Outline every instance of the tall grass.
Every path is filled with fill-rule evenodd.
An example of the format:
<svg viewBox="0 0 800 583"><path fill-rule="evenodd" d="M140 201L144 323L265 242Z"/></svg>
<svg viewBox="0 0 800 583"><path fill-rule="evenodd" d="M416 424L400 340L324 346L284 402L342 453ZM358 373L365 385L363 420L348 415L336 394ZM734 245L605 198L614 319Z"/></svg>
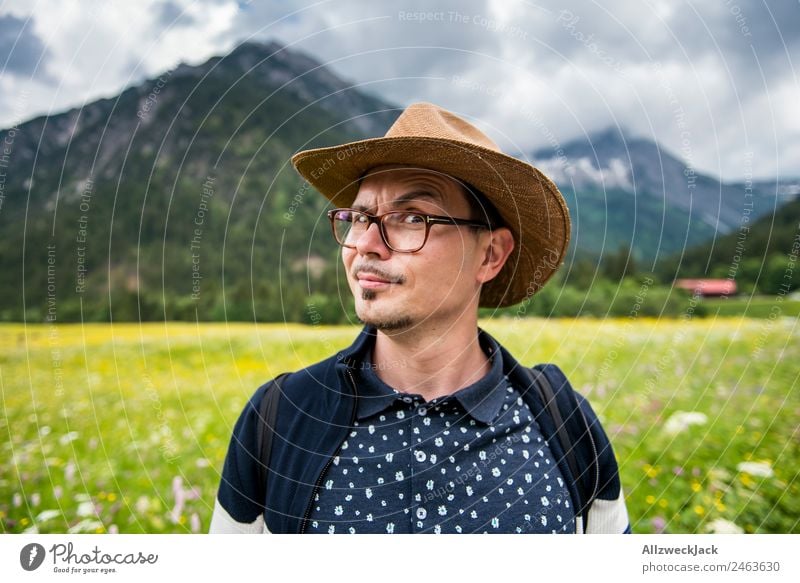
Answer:
<svg viewBox="0 0 800 583"><path fill-rule="evenodd" d="M0 526L4 532L204 532L208 528L220 471L234 421L256 387L282 371L295 370L328 356L352 343L360 328L289 325L164 324L0 325ZM526 365L551 361L561 365L576 388L589 397L600 416L616 450L634 532L800 532L800 409L797 320L793 319L756 320L738 319L693 320L485 320L480 323Z"/></svg>

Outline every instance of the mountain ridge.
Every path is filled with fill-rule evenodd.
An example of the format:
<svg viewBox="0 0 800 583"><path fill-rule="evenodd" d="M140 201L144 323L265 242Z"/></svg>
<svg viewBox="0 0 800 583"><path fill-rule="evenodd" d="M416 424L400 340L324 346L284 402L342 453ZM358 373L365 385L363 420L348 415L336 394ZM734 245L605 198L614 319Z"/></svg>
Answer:
<svg viewBox="0 0 800 583"><path fill-rule="evenodd" d="M0 319L43 319L48 314L48 280L56 281L58 319L240 319L309 321L309 305L327 321L340 321L352 306L324 217L329 201L310 192L288 161L297 150L383 135L402 109L337 76L313 57L276 43L248 43L196 65L182 64L108 97L51 116L38 116L15 127L0 209L0 269L11 275L0 282ZM556 180L569 205L573 223L572 254L601 255L628 246L637 260L650 262L734 228L745 186L724 184L699 174L695 181L717 197L717 205L695 206L676 185L686 181L685 166L656 144L610 128L564 145L562 157L545 148L533 153L534 164ZM56 260L50 265L49 245L56 247ZM13 130L0 130L0 142Z"/></svg>

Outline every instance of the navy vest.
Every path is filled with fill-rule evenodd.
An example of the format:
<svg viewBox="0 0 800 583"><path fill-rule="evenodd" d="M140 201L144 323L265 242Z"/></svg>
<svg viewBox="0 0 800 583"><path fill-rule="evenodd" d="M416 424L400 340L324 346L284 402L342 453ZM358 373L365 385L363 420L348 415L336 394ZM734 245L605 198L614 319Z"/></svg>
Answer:
<svg viewBox="0 0 800 583"><path fill-rule="evenodd" d="M279 383L282 392L272 444L267 491L257 487L255 496L265 505L264 517L267 528L274 533L299 533L304 531L315 493L329 465L348 435L354 418L358 389L355 371L372 345L376 333L374 328L366 325L355 342L347 349L319 363L283 377ZM526 401L544 436L566 482L576 513L583 508L584 524L587 510L575 481L584 480L582 491L590 490L596 485L602 469L614 469L611 473L603 470L602 475L609 476L597 489L598 498L614 499L620 488L615 458L608 439L588 402L580 395L575 393L586 423L575 416L563 420L574 446L580 475L575 477L571 472L556 434L556 427L535 390L528 390L529 378L516 360L498 343L504 365L504 372ZM559 401L569 398L572 388L558 367L551 365L539 365L547 376ZM274 389L276 384L267 383L256 391L251 400L257 406L267 388Z"/></svg>

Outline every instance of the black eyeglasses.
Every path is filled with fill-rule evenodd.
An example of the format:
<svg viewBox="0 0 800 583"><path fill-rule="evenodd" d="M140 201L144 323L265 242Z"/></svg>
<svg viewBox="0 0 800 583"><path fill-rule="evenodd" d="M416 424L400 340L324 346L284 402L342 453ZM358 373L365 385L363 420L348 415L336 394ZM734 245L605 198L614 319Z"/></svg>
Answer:
<svg viewBox="0 0 800 583"><path fill-rule="evenodd" d="M366 233L372 223L378 224L382 240L388 248L395 252L410 253L419 251L427 241L431 225L435 224L452 225L462 225L490 229L490 225L484 222L403 211L393 211L380 215L375 215L349 208L329 210L327 214L331 222L334 237L340 245L349 248L355 248L361 236Z"/></svg>

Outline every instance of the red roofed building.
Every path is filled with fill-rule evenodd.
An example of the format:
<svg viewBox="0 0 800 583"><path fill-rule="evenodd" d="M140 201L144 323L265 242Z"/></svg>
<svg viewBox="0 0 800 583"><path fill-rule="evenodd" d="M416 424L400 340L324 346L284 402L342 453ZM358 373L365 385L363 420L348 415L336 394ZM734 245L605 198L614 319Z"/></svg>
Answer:
<svg viewBox="0 0 800 583"><path fill-rule="evenodd" d="M688 290L695 295L706 297L710 297L727 296L735 294L737 290L735 281L727 279L679 279L675 281L675 287Z"/></svg>

